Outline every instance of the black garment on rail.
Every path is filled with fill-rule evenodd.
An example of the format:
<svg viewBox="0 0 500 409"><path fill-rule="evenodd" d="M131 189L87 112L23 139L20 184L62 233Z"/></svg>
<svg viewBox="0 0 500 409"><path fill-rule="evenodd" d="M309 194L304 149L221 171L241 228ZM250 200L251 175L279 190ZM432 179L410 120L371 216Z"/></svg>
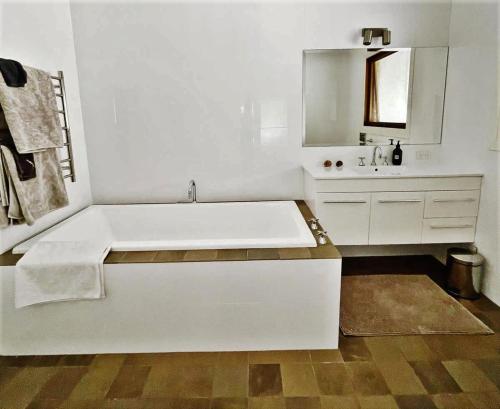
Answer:
<svg viewBox="0 0 500 409"><path fill-rule="evenodd" d="M4 59L0 58L0 70L7 86L12 87L24 87L27 81L27 74L23 67L19 62L12 60Z"/></svg>

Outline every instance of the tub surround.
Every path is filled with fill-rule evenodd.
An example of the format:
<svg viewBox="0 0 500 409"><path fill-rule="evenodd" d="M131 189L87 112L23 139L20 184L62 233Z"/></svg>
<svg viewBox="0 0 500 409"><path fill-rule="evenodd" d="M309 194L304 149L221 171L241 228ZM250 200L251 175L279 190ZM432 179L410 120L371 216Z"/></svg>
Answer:
<svg viewBox="0 0 500 409"><path fill-rule="evenodd" d="M1 290L0 303L0 355L74 354L160 352L311 349L333 349L338 348L341 271L341 256L329 239L327 244L316 247L182 250L113 252L107 257L104 267L106 298L99 300L43 304L19 309L14 308L15 261L21 256L10 252L0 257L5 265L0 267ZM302 218L310 218L312 214L304 202L297 202Z"/></svg>
<svg viewBox="0 0 500 409"><path fill-rule="evenodd" d="M333 259L341 259L341 254L333 244L329 238L327 238L327 243L317 247L272 248L213 249L197 250L174 250L152 251L110 251L103 264L138 263L192 262L199 261L239 261L260 260ZM14 254L12 250L0 255L0 266L14 266L23 254ZM305 221L313 217L313 214L305 202L297 199L296 203ZM323 226L319 225L319 230L323 230Z"/></svg>

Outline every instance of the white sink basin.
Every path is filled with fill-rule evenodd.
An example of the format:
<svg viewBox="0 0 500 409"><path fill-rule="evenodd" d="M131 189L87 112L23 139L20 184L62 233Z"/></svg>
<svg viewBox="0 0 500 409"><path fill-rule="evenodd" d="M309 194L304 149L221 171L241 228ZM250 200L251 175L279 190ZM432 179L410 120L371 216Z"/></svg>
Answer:
<svg viewBox="0 0 500 409"><path fill-rule="evenodd" d="M396 176L405 174L407 170L406 166L394 166L388 165L390 166L358 166L351 169L356 173L362 175L392 175Z"/></svg>

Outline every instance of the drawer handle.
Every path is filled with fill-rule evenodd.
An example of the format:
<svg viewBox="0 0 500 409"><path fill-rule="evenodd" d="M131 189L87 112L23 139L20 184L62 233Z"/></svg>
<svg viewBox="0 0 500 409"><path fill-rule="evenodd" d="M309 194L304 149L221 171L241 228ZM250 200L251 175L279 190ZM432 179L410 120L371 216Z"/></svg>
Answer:
<svg viewBox="0 0 500 409"><path fill-rule="evenodd" d="M418 199L406 199L394 200L386 199L382 199L377 201L380 203L418 203L423 201L424 200Z"/></svg>
<svg viewBox="0 0 500 409"><path fill-rule="evenodd" d="M324 204L358 204L367 203L367 201L365 200L339 200L337 201L323 201Z"/></svg>
<svg viewBox="0 0 500 409"><path fill-rule="evenodd" d="M433 202L438 202L436 203L443 202L474 202L477 200L474 198L459 198L457 199L433 199Z"/></svg>
<svg viewBox="0 0 500 409"><path fill-rule="evenodd" d="M459 228L472 228L475 226L471 224L463 224L461 225L430 225L430 228L433 229L442 229Z"/></svg>

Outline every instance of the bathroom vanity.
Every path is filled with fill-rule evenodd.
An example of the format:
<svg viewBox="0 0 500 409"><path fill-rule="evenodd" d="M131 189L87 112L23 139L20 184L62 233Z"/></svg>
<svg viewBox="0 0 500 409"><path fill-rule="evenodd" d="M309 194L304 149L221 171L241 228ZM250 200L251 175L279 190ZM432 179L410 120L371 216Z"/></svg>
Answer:
<svg viewBox="0 0 500 409"><path fill-rule="evenodd" d="M438 243L465 243L474 241L479 204L482 175L474 173L453 173L438 171L431 172L411 170L403 167L384 166L376 167L361 167L339 170L305 166L304 171L304 186L306 203L328 232L329 236L335 245L372 245Z"/></svg>

